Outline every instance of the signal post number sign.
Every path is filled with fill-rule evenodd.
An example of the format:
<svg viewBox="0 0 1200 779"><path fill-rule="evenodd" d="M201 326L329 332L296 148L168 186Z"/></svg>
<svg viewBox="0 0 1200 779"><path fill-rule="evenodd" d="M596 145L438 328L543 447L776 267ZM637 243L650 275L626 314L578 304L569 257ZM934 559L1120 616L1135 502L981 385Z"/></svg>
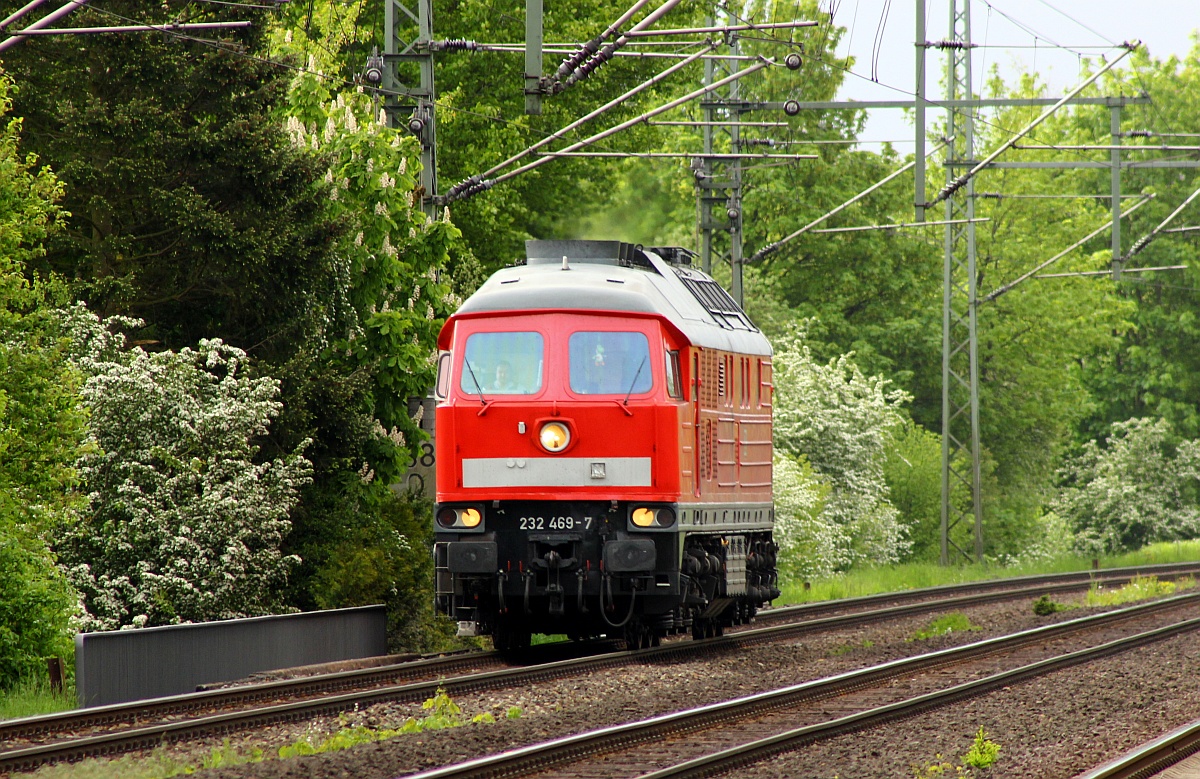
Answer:
<svg viewBox="0 0 1200 779"><path fill-rule="evenodd" d="M410 403L410 409L415 414L417 405L423 408L420 419L420 428L428 434L429 440L420 443L420 452L418 456L410 458L407 471L401 485L405 490L418 492L431 500L435 499L435 479L436 467L434 437L435 400L431 397L427 397Z"/></svg>

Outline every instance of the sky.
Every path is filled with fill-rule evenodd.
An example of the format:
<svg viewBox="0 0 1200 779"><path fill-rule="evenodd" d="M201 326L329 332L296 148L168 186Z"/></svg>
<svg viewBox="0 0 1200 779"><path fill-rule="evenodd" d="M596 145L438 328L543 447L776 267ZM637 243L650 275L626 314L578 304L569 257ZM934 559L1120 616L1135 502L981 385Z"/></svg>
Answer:
<svg viewBox="0 0 1200 779"><path fill-rule="evenodd" d="M996 65L1007 82L1013 82L1021 72L1035 71L1053 88L1052 95L1061 95L1079 82L1080 58L1113 52L1115 43L1138 38L1155 58L1182 57L1193 49L1192 35L1200 26L1200 0L971 0L972 37L978 46L972 54L976 95L983 77ZM911 100L915 82L915 2L926 2L927 40L942 40L949 36L949 0L820 0L823 11L832 8L834 24L847 28L838 49L839 56L853 55L856 60L839 94L839 100ZM895 146L902 154L912 151L914 130L899 109L881 109L871 112L863 141L899 141ZM927 55L927 96L936 99L941 93L940 75L946 54L930 49ZM931 112L928 120L940 119L940 113Z"/></svg>

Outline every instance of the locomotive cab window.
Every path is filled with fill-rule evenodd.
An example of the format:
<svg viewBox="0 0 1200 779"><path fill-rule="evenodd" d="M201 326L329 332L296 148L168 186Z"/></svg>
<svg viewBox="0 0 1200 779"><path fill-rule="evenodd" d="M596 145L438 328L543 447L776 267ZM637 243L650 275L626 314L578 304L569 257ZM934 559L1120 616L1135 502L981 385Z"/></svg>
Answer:
<svg viewBox="0 0 1200 779"><path fill-rule="evenodd" d="M544 336L536 332L482 332L472 334L467 338L459 384L461 392L471 395L530 395L540 391L543 383Z"/></svg>
<svg viewBox="0 0 1200 779"><path fill-rule="evenodd" d="M570 389L577 394L608 394L619 395L642 394L650 391L653 385L648 337L640 332L584 332L573 333L568 340Z"/></svg>
<svg viewBox="0 0 1200 779"><path fill-rule="evenodd" d="M435 386L435 397L443 400L448 397L451 385L450 372L451 353L443 351L439 354L438 363L437 376Z"/></svg>
<svg viewBox="0 0 1200 779"><path fill-rule="evenodd" d="M679 351L675 350L669 350L666 352L665 369L665 375L668 395L673 398L682 398L682 393L680 371Z"/></svg>

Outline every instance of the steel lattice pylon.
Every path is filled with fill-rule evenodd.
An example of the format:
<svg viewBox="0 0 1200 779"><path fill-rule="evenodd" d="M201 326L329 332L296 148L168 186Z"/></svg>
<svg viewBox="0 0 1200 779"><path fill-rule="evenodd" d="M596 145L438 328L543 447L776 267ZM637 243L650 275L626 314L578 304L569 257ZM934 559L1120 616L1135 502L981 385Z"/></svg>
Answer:
<svg viewBox="0 0 1200 779"><path fill-rule="evenodd" d="M434 53L432 47L432 0L416 0L412 2L385 0L385 64L383 82L386 111L390 127L406 123L421 142L421 208L431 216L436 209L437 183L436 152L436 123L434 73Z"/></svg>
<svg viewBox="0 0 1200 779"><path fill-rule="evenodd" d="M707 273L712 273L713 239L717 232L729 232L729 257L732 274L731 295L740 305L744 305L742 279L742 220L741 193L742 181L741 160L717 160L706 156L695 162L702 268ZM725 87L711 93L704 106L703 149L705 156L716 151L717 129L714 123L726 121L731 124L722 130L728 137L730 154L738 154L741 147L739 122L746 107L742 100L738 81L733 81ZM740 52L736 33L728 33L727 37L730 59L710 58L705 60L704 84L708 86L739 71L742 63L737 58ZM727 18L708 17L708 26L733 23Z"/></svg>
<svg viewBox="0 0 1200 779"><path fill-rule="evenodd" d="M983 553L979 422L976 241L974 217L974 179L945 201L945 220L967 220L962 224L947 223L944 241L942 493L941 526L941 562L948 564L952 548L968 560L982 561ZM943 44L947 51L947 101L972 99L970 0L950 0L950 39ZM948 111L946 184L955 181L955 163L973 160L974 134L972 109L967 108ZM951 537L955 526L974 517L974 555L959 547ZM970 506L955 501L956 487L970 490Z"/></svg>

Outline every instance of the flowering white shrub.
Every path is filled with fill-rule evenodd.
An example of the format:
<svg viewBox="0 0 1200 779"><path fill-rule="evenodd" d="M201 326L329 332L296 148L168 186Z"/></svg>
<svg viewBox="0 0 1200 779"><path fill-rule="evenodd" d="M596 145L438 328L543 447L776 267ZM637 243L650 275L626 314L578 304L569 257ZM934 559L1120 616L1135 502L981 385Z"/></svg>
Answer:
<svg viewBox="0 0 1200 779"><path fill-rule="evenodd" d="M1082 551L1095 554L1136 549L1153 542L1194 538L1200 535L1200 507L1197 502L1200 485L1200 441L1185 440L1172 447L1170 424L1161 419L1134 418L1114 425L1104 447L1096 439L1086 443L1079 455L1068 460L1060 472L1064 485L1052 504L1052 509L1069 520L1076 533L1076 545Z"/></svg>
<svg viewBox="0 0 1200 779"><path fill-rule="evenodd" d="M776 448L773 463L773 485L776 522L774 536L781 549L777 566L786 578L807 579L829 574L850 564L851 559L847 552L851 543L843 528L827 521L821 516L830 489L829 485L816 474L803 456L797 457Z"/></svg>
<svg viewBox="0 0 1200 779"><path fill-rule="evenodd" d="M781 541L781 568L816 575L846 568L857 563L884 563L897 561L909 545L896 508L889 502L884 466L890 431L904 421L898 407L910 398L901 391L887 389L889 382L881 377L865 377L852 360L852 355L844 355L823 366L814 362L801 328L777 340L774 364L774 445L784 456L805 457L814 477L827 489L815 518L789 507L796 474L786 461L776 460L777 519ZM802 487L801 492L811 493L816 487ZM799 505L814 505L804 497Z"/></svg>
<svg viewBox="0 0 1200 779"><path fill-rule="evenodd" d="M311 465L298 450L286 458L258 463L253 438L268 434L270 421L280 411L276 379L244 377L245 354L216 340L202 341L196 349L151 354L139 348L123 349L124 337L114 334L80 305L65 314L77 344L76 363L87 378L81 393L90 413L89 448L76 465L90 505L82 522L68 530L59 547L60 559L86 606L85 630L221 619L270 613L283 605L279 594L297 557L282 555L279 549L301 486L310 480Z"/></svg>

